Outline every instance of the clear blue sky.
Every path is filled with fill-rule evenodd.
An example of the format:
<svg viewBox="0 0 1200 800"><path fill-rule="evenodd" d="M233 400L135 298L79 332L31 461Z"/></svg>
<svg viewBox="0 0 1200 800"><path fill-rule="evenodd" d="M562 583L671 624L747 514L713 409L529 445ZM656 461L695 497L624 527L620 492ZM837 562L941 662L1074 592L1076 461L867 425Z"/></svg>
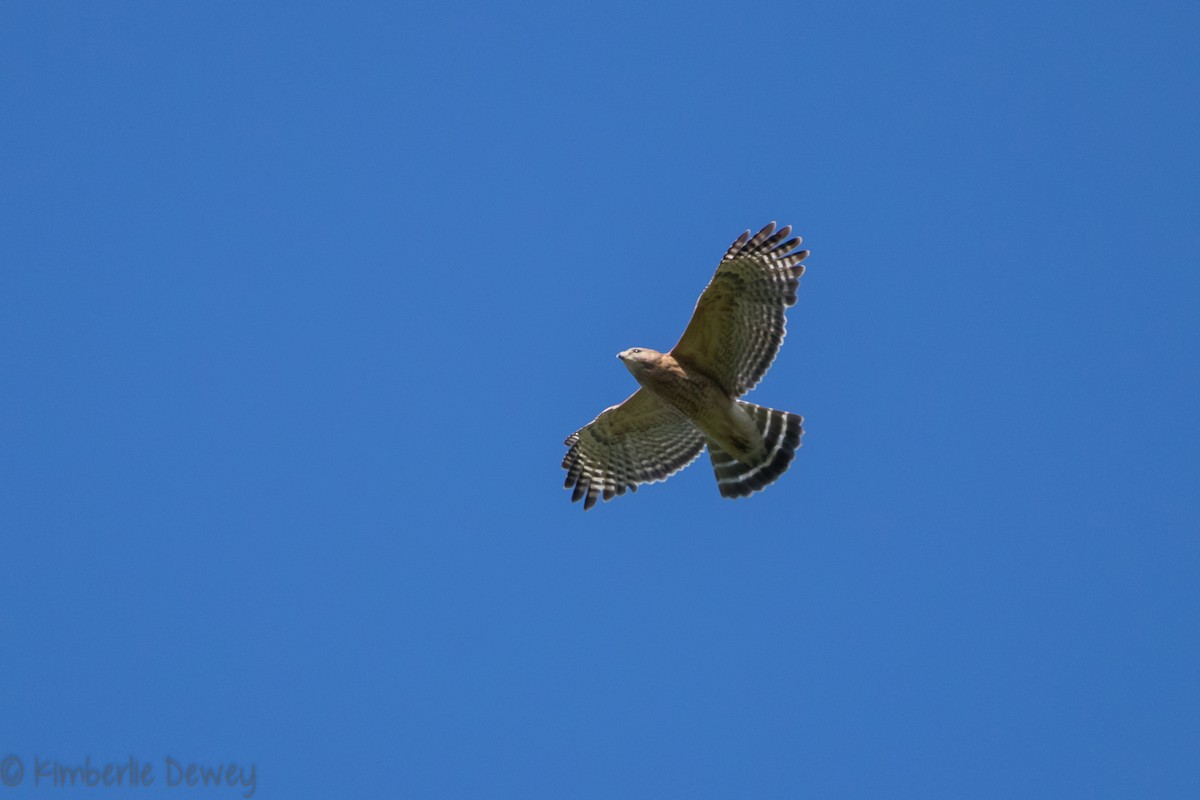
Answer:
<svg viewBox="0 0 1200 800"><path fill-rule="evenodd" d="M256 765L256 798L1110 798L1200 797L1200 271L1195 254L1200 202L1200 11L1195 3L470 4L5 3L0 12L0 754L20 757L25 779L0 798L84 796L32 780L36 761L152 764L154 787L90 789L93 797L242 797L242 789L167 787L166 762ZM670 347L729 242L772 219L795 226L812 252L780 357L752 400L806 415L805 444L782 481L748 500L721 500L707 462L584 514L562 489L562 439L635 387L613 354L629 346Z"/></svg>

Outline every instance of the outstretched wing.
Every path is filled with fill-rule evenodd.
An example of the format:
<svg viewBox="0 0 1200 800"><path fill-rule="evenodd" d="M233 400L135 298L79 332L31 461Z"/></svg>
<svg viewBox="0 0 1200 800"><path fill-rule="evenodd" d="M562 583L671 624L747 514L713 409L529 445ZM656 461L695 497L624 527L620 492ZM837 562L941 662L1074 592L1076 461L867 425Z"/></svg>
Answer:
<svg viewBox="0 0 1200 800"><path fill-rule="evenodd" d="M696 459L704 445L703 433L681 413L646 390L640 389L621 404L606 409L595 420L566 439L569 449L561 464L567 471L565 488L573 488L572 501L584 500L584 510L591 508L602 493L605 501L630 489L635 491L638 484L664 480Z"/></svg>
<svg viewBox="0 0 1200 800"><path fill-rule="evenodd" d="M693 316L679 341L670 353L673 357L713 378L734 398L742 396L759 382L775 358L785 335L785 309L795 303L799 279L804 271L803 260L809 252L796 249L802 241L799 237L788 239L792 228L786 226L776 231L773 221L752 237L748 230L732 244L720 263L713 279L698 300Z"/></svg>

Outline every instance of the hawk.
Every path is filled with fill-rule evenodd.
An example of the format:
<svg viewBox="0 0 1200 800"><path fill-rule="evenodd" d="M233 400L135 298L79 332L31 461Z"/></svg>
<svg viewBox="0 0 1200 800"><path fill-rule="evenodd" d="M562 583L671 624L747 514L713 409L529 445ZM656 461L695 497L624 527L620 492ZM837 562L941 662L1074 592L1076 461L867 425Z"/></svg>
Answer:
<svg viewBox="0 0 1200 800"><path fill-rule="evenodd" d="M785 334L785 309L793 304L807 251L797 249L802 239L790 237L790 225L777 230L773 221L752 237L748 229L728 248L713 278L699 298L693 316L675 347L665 354L646 348L630 348L617 355L641 385L625 402L604 410L596 419L564 440L569 449L561 464L567 472L565 487L573 490L571 501L583 500L586 511L602 496L605 501L645 483L661 482L693 462L707 445L721 496L733 498L746 496L774 482L790 465L803 433L801 416L738 400L759 383L777 354Z"/></svg>

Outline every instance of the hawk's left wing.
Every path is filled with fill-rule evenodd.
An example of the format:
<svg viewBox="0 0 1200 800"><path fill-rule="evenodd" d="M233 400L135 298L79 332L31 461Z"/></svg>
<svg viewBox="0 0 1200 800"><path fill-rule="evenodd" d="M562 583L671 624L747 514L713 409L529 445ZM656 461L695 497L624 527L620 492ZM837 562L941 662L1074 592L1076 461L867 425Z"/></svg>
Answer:
<svg viewBox="0 0 1200 800"><path fill-rule="evenodd" d="M699 298L692 318L679 341L670 353L673 357L713 378L734 398L740 397L759 382L775 358L785 335L785 309L795 303L799 279L804 271L803 260L809 252L796 249L802 241L799 237L788 239L792 228L786 226L776 231L773 221L752 237L748 230L732 244L724 256L711 282Z"/></svg>

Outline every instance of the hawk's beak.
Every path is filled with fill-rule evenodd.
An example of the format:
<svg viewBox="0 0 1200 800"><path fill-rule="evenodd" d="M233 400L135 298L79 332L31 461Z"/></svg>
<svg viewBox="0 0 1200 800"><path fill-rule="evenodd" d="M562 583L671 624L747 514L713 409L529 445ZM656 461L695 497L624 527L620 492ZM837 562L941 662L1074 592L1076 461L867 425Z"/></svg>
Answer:
<svg viewBox="0 0 1200 800"><path fill-rule="evenodd" d="M617 359L624 360L625 355L624 352L621 352L616 355Z"/></svg>

